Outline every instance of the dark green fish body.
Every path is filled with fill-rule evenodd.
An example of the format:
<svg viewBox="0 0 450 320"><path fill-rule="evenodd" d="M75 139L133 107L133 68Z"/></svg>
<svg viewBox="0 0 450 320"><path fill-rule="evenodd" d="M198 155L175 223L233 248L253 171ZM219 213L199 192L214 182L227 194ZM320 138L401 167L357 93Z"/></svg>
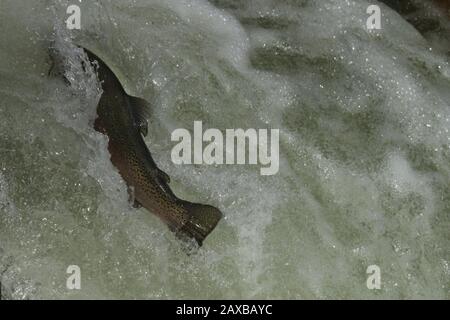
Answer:
<svg viewBox="0 0 450 320"><path fill-rule="evenodd" d="M145 100L128 95L115 75L105 63L91 52L85 49L91 62L97 61L98 67L97 73L102 85L103 92L97 108L97 118L95 122L95 129L107 135L109 139L108 148L111 155L111 160L127 184L136 202L158 216L179 236L193 238L201 245L204 239L216 226L222 215L218 209L212 206L187 202L176 197L168 185L169 181L169 176L159 169L153 159L143 139L142 134L147 135L147 123L143 114L146 104Z"/></svg>

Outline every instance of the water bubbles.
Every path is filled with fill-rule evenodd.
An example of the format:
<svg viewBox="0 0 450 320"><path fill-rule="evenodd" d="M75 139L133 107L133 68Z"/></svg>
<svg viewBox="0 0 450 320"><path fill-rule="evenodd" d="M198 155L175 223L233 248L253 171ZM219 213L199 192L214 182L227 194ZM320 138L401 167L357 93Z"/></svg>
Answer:
<svg viewBox="0 0 450 320"><path fill-rule="evenodd" d="M126 1L115 5L105 4L115 19L100 30L112 41L96 42L107 56L137 80L138 93L151 92L154 99L154 127L148 142L157 162L169 172L178 192L187 197L214 202L227 214L202 250L204 256L186 257L176 251L177 243L163 225L143 210L129 210L126 189L115 168L111 166L105 138L90 126L95 110L98 85L92 72L78 68L85 57L71 45L69 36L60 34L59 49L68 60L66 76L71 85L45 88L60 100L54 103L41 99L30 102L23 96L24 103L45 105L45 116L33 107L35 120L26 131L32 132L18 149L16 158L31 157L25 146L36 142L35 160L27 163L21 175L0 161L0 212L17 204L23 222L4 232L12 239L19 233L36 236L39 242L22 241L28 257L45 253L41 258L47 265L73 256L93 270L91 287L82 290L89 298L106 291L115 297L203 297L207 295L281 298L348 295L366 298L367 293L358 291L360 265L370 260L393 262L388 274L394 281L387 284L393 296L411 297L415 291L398 280L404 275L422 290L425 283L434 289L436 297L444 293L433 274L449 273L448 262L432 248L427 253L427 261L407 257L421 257L421 248L435 244L446 246L445 234L434 221L446 222L445 182L449 159L438 151L450 146L448 105L445 90L445 77L445 63L434 50L431 54L417 34L387 28L377 40L360 32L362 10L358 3L309 2L307 6L284 4L273 9L270 3L254 1L242 8L218 10L212 3L175 1L154 4L139 2L139 8ZM284 163L280 174L269 180L260 179L250 168L216 167L172 167L166 157L170 150L167 135L173 127L188 126L199 117L224 127L236 125L280 127L283 133L281 151ZM249 53L260 48L265 59L260 66L248 62ZM64 295L57 287L58 281L45 280L45 294ZM41 190L27 189L22 193L14 183L39 185ZM389 18L391 25L407 23L396 15ZM245 25L245 18L258 18L258 24ZM35 209L38 197L45 200L41 211ZM41 183L49 177L56 188ZM16 280L30 273L22 268ZM414 61L418 56L426 62L423 66ZM399 255L408 260L408 266L402 265ZM117 38L130 38L116 46ZM417 276L417 269L430 271ZM88 20L89 25L97 26L98 21ZM54 160L56 165L43 175ZM342 273L334 273L337 265ZM270 52L275 44L279 50Z"/></svg>

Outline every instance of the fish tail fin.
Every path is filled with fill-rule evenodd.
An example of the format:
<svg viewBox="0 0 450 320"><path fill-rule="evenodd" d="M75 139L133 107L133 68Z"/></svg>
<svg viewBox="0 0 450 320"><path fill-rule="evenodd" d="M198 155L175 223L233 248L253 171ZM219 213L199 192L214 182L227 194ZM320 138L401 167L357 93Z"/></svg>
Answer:
<svg viewBox="0 0 450 320"><path fill-rule="evenodd" d="M213 206L200 204L187 202L183 202L183 205L186 209L188 213L188 218L186 223L179 229L178 228L177 234L180 238L187 237L195 239L199 246L201 246L204 240L212 231L216 226L220 220L222 216L221 211Z"/></svg>

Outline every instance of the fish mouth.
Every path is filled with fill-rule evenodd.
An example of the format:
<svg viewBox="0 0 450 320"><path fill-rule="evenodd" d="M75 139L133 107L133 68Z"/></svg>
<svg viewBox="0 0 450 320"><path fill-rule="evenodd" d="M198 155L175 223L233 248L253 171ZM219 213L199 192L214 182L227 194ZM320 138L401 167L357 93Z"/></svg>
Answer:
<svg viewBox="0 0 450 320"><path fill-rule="evenodd" d="M176 234L179 238L183 238L187 237L195 240L200 247L204 240L214 229L222 217L223 216L220 210L213 206L186 202L183 204L187 211L188 216L187 220L183 226L177 230Z"/></svg>

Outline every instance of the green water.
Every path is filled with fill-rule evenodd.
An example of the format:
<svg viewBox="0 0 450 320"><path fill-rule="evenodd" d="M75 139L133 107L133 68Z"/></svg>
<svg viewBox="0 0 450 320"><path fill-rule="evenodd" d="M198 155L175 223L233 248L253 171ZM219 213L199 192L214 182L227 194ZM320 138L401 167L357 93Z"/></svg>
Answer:
<svg viewBox="0 0 450 320"><path fill-rule="evenodd" d="M79 298L450 298L450 71L448 49L448 21L430 6L432 20L442 25L421 34L399 14L379 2L383 16L382 30L368 33L366 25L368 1L252 1L226 0L196 1L78 1L82 14L82 30L67 31L63 26L69 1L0 1L0 277L3 299ZM106 138L92 129L99 86L92 74L83 73L73 42L92 48L114 69L129 92L151 102L151 116L146 141L158 166L170 175L174 192L181 198L217 206L226 215L196 255L188 255L164 224L144 209L132 209L123 180L109 161ZM260 176L259 166L225 165L174 165L171 161L171 132L177 128L192 129L194 121L202 120L205 128L280 128L280 170L275 176ZM70 87L60 78L47 76L51 63L47 52L53 44L72 62ZM81 290L66 289L67 266L78 265L81 270ZM379 265L381 272L381 290L367 289L368 265Z"/></svg>

